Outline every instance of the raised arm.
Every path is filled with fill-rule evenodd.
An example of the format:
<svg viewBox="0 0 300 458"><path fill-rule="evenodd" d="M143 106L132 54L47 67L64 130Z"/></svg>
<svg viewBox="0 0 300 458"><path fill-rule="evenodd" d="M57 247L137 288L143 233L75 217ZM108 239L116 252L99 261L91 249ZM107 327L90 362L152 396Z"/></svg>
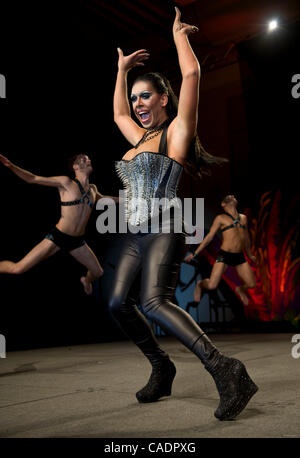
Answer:
<svg viewBox="0 0 300 458"><path fill-rule="evenodd" d="M209 232L198 246L193 254L188 255L186 259L184 261L189 262L195 257L212 241L215 236L217 232L221 227L221 223L220 218L218 215L214 220Z"/></svg>
<svg viewBox="0 0 300 458"><path fill-rule="evenodd" d="M26 182L30 184L38 184L47 186L60 187L64 188L71 181L69 177L64 176L52 177L46 177L38 176L13 164L9 159L4 156L0 154L0 162L5 166L10 169L13 173Z"/></svg>
<svg viewBox="0 0 300 458"><path fill-rule="evenodd" d="M201 74L199 63L195 55L189 42L188 35L198 31L198 27L180 22L181 14L176 6L176 15L173 26L173 35L174 41L177 51L182 78L182 82L180 91L178 109L178 115L172 123L170 127L170 137L168 140L169 156L174 158L180 162L185 160L189 149L190 143L195 136L197 131L199 93L200 76Z"/></svg>
<svg viewBox="0 0 300 458"><path fill-rule="evenodd" d="M131 68L144 65L143 61L147 59L149 56L145 49L139 50L127 56L124 56L123 51L118 47L119 60L118 61L118 70L114 94L113 104L114 120L122 133L129 142L134 145L139 141L144 131L131 117L131 114L127 91L127 75Z"/></svg>

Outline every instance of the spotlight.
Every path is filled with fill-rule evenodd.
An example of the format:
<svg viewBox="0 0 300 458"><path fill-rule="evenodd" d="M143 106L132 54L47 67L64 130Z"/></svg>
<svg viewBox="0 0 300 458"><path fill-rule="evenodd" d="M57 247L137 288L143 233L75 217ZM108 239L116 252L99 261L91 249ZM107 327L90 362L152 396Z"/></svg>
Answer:
<svg viewBox="0 0 300 458"><path fill-rule="evenodd" d="M269 23L268 28L269 32L273 31L274 30L278 27L278 23L277 20L271 20Z"/></svg>

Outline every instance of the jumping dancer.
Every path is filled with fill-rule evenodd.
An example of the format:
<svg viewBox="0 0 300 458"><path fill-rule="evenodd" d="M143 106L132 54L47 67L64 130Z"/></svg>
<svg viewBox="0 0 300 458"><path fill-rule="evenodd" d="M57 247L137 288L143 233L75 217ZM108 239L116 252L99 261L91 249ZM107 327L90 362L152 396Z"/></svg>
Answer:
<svg viewBox="0 0 300 458"><path fill-rule="evenodd" d="M55 227L46 235L44 239L31 250L24 258L17 262L5 260L0 262L0 273L13 274L21 274L27 271L40 262L58 252L60 249L71 254L74 258L88 269L87 274L80 279L85 291L89 296L92 292L92 282L98 278L103 274L103 270L94 253L84 240L85 229L93 208L95 201L104 197L109 197L101 195L97 189L96 185L89 183L89 177L92 171L91 161L87 155L83 154L78 154L69 160L70 169L75 175L74 180L66 176L44 177L38 176L17 166L4 156L0 154L0 162L9 169L16 175L28 183L54 187L58 188L61 201L61 216ZM119 198L113 198L115 201Z"/></svg>
<svg viewBox="0 0 300 458"><path fill-rule="evenodd" d="M218 230L222 231L223 239L219 252L212 270L210 278L203 279L197 282L194 293L194 298L195 302L200 302L202 291L204 289L212 290L217 288L220 282L222 277L228 266L234 267L243 282L242 286L237 286L235 290L245 306L249 304L246 291L251 288L255 288L256 283L254 274L244 255L244 250L248 256L254 263L257 259L251 253L249 236L247 226L247 219L246 215L238 213L237 208L238 203L234 195L228 195L220 202L224 212L215 218L209 232L197 248L193 254L188 255L185 261L190 262L193 258L197 257L200 253L214 238Z"/></svg>

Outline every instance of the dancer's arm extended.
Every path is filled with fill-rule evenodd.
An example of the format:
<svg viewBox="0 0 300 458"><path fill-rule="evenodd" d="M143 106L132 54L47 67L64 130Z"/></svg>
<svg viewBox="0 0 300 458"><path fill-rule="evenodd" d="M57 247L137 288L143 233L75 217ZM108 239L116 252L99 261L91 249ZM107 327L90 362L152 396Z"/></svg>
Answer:
<svg viewBox="0 0 300 458"><path fill-rule="evenodd" d="M26 182L30 184L38 184L47 186L60 187L64 187L71 182L70 178L66 176L62 176L46 177L38 176L15 165L9 159L4 156L0 154L0 162L5 166L10 169L13 173Z"/></svg>
<svg viewBox="0 0 300 458"><path fill-rule="evenodd" d="M125 137L132 145L136 145L144 133L144 129L138 126L138 124L131 118L131 114L127 91L127 75L130 69L136 66L142 66L144 65L143 61L148 59L149 55L145 49L141 49L127 56L124 56L123 51L118 47L119 60L118 61L118 70L114 94L113 104L114 120L120 130Z"/></svg>
<svg viewBox="0 0 300 458"><path fill-rule="evenodd" d="M201 252L213 239L220 228L221 226L220 216L217 216L214 220L209 232L198 246L193 254L188 255L185 261L189 262Z"/></svg>
<svg viewBox="0 0 300 458"><path fill-rule="evenodd" d="M92 186L93 186L96 193L96 201L97 201L103 198L107 198L112 199L115 203L119 203L120 200L119 197L105 195L101 194L97 188L97 186L93 184Z"/></svg>
<svg viewBox="0 0 300 458"><path fill-rule="evenodd" d="M197 27L180 22L181 14L178 8L176 8L176 15L173 26L173 36L178 55L179 64L182 76L182 82L180 91L177 116L171 124L169 128L168 144L169 156L183 163L187 156L190 144L197 131L199 93L200 75L201 75L199 63L193 51L188 38L188 34L199 31Z"/></svg>

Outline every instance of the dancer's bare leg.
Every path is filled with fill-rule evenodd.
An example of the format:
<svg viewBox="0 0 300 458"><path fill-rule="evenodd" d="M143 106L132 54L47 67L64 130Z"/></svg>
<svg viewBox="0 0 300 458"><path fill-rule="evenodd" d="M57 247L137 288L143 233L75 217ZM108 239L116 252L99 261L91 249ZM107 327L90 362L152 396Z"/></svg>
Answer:
<svg viewBox="0 0 300 458"><path fill-rule="evenodd" d="M195 302L199 303L201 299L201 292L202 292L200 284L201 284L201 280L197 281L194 291L194 302Z"/></svg>
<svg viewBox="0 0 300 458"><path fill-rule="evenodd" d="M251 288L255 288L256 284L256 282L254 274L250 266L247 262L244 263L239 265L235 267L236 270L239 276L244 283L240 286L236 287L235 291L239 296L244 305L246 306L249 304L249 300L246 291Z"/></svg>
<svg viewBox="0 0 300 458"><path fill-rule="evenodd" d="M211 290L216 289L221 279L223 274L227 268L228 266L225 264L221 262L216 262L213 267L210 278L198 281L195 288L194 293L194 301L196 302L200 302L201 298L202 291L203 287L205 289Z"/></svg>
<svg viewBox="0 0 300 458"><path fill-rule="evenodd" d="M40 243L33 248L24 258L17 262L14 262L6 260L0 262L0 273L13 274L21 274L29 270L40 262L56 253L60 248L51 241L47 239L43 239Z"/></svg>
<svg viewBox="0 0 300 458"><path fill-rule="evenodd" d="M87 244L84 245L71 251L70 254L79 262L85 266L88 270L86 276L81 277L80 281L82 282L85 291L88 295L92 294L92 282L103 274L103 270L96 256Z"/></svg>

